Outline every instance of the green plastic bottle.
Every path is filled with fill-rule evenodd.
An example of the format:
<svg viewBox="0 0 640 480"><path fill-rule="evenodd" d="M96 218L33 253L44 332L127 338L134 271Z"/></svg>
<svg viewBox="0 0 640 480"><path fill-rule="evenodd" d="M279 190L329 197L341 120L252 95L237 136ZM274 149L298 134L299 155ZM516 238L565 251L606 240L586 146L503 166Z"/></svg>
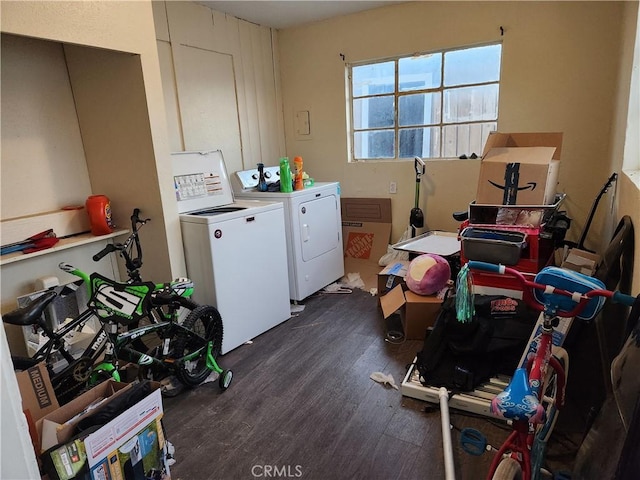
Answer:
<svg viewBox="0 0 640 480"><path fill-rule="evenodd" d="M293 192L293 185L291 171L288 157L281 157L279 167L280 165L280 191L286 193Z"/></svg>

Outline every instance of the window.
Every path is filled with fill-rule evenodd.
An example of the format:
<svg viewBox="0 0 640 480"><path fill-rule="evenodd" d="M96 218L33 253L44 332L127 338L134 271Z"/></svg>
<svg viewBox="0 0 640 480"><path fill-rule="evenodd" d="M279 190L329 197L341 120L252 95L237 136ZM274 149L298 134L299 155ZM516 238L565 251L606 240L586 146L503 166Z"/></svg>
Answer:
<svg viewBox="0 0 640 480"><path fill-rule="evenodd" d="M463 155L480 154L489 132L497 129L501 50L501 43L484 46L413 55L373 62L347 65L349 152L349 161L388 160L419 157L424 158L457 158Z"/></svg>

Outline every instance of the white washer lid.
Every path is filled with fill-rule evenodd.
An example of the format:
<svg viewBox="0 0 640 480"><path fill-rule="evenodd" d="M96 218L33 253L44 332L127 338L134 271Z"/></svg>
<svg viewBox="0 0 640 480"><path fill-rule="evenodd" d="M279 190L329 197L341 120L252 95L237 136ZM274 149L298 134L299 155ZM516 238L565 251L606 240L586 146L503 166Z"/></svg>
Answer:
<svg viewBox="0 0 640 480"><path fill-rule="evenodd" d="M179 152L171 154L174 179L174 186L178 207L178 212L183 213L229 205L234 202L233 194L222 153L219 149L214 151L193 152Z"/></svg>

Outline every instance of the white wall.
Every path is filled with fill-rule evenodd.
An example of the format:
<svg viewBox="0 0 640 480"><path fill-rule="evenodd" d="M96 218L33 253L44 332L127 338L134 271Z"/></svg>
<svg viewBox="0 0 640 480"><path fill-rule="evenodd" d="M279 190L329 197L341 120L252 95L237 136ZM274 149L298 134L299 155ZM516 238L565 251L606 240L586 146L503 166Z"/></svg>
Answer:
<svg viewBox="0 0 640 480"><path fill-rule="evenodd" d="M620 158L612 159L612 146L617 137L612 137L611 126L614 119L621 64L622 22L624 14L637 9L637 5L625 9L626 2L410 2L385 7L279 32L280 58L287 154L303 156L309 174L319 180L341 180L343 197L392 197L393 236L396 241L408 225L409 213L414 201L413 164L388 162L348 164L346 154L345 65L339 54L344 55L347 62L496 41L503 41L503 55L498 130L506 132L561 131L564 135L558 191L567 193L565 207L574 221L571 229L573 240L579 236L594 198L614 169L620 170ZM479 161L429 161L423 183L421 204L428 229L457 230L451 212L465 209L475 196L479 167ZM604 239L601 233L606 226L617 221L610 213L610 197L603 200L590 232L589 243L593 249ZM293 114L303 104L311 109L312 141L298 141L294 135ZM398 195L388 195L389 180L397 181Z"/></svg>
<svg viewBox="0 0 640 480"><path fill-rule="evenodd" d="M2 396L0 403L0 423L1 427L0 448L0 478L15 480L28 480L40 478L38 467L28 430L26 418L22 413L20 395L16 378L13 370L6 337L3 329L0 328L0 389Z"/></svg>

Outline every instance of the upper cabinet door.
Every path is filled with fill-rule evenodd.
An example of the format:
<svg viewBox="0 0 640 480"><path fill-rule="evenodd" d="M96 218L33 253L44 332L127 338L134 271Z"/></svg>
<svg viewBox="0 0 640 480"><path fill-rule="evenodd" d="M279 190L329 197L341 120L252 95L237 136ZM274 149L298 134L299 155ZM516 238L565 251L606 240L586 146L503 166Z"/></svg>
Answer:
<svg viewBox="0 0 640 480"><path fill-rule="evenodd" d="M243 168L235 79L232 56L199 48L178 45L173 47L179 109L183 132L184 146L185 151L222 150L228 172L234 172Z"/></svg>

